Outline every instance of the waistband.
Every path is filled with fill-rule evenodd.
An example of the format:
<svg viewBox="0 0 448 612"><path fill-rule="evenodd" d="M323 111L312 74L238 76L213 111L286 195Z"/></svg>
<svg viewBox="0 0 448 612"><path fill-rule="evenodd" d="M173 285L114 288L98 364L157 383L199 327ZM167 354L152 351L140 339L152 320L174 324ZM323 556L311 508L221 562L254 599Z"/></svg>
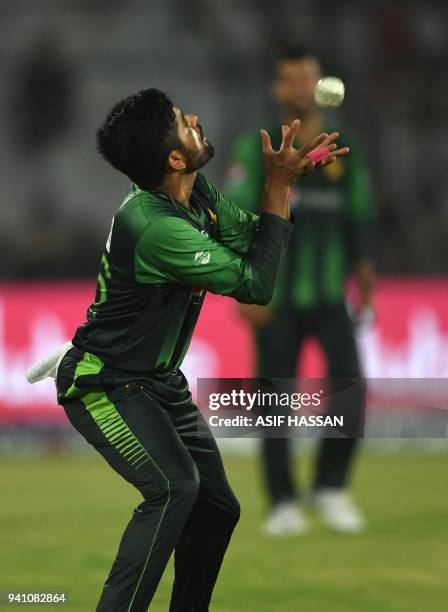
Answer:
<svg viewBox="0 0 448 612"><path fill-rule="evenodd" d="M148 373L125 371L110 367L94 354L82 351L76 347L72 347L65 355L60 364L57 375L58 399L63 400L78 397L94 389L101 389L108 392L125 385L134 384L141 386L162 404L177 405L183 405L192 401L191 393L189 389L188 381L180 370L158 373Z"/></svg>

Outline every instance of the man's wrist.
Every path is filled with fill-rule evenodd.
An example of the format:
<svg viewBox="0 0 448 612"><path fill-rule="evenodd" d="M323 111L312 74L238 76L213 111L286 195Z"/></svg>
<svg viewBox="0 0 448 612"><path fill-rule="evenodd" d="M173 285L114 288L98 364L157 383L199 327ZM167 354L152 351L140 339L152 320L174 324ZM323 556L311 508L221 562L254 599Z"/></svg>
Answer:
<svg viewBox="0 0 448 612"><path fill-rule="evenodd" d="M267 179L264 188L261 212L264 212L280 216L285 219L289 218L289 208L288 203L289 201L291 186L271 179Z"/></svg>
<svg viewBox="0 0 448 612"><path fill-rule="evenodd" d="M290 183L286 183L277 179L267 177L264 184L264 192L284 197L289 194L291 187Z"/></svg>

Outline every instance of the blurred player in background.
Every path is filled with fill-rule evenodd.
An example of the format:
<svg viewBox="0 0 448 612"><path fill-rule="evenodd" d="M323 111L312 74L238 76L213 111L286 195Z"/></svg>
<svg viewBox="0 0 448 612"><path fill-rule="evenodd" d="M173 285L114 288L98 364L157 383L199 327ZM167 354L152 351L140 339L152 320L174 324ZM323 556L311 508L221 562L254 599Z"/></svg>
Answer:
<svg viewBox="0 0 448 612"><path fill-rule="evenodd" d="M360 378L360 366L354 334L354 325L345 303L345 283L349 272L356 276L359 289L359 299L352 316L359 319L372 307L373 267L369 257L370 208L368 180L365 167L358 149L350 143L351 155L314 174L305 184L295 185L292 191L290 205L296 220L290 244L281 269L272 303L268 306L241 305L240 312L253 328L258 356L258 376L270 378L292 378L296 377L298 356L304 339L311 335L318 340L326 356L328 376L332 378ZM357 445L356 439L329 439L321 439L311 498L312 502L326 524L334 529L345 532L359 532L364 526L366 521L347 492L350 472ZM304 142L331 126L314 103L314 88L321 75L320 61L306 51L292 48L277 57L273 85L273 95L280 108L282 123L288 123L295 116L301 118L301 128L297 143ZM290 440L282 438L263 439L262 454L264 475L271 508L264 528L271 535L284 535L303 532L307 529L306 517L297 502L298 493L294 479ZM225 194L245 210L256 210L263 186L263 161L259 150L257 132L241 135L234 146ZM281 130L273 123L271 132L275 145L281 141Z"/></svg>
<svg viewBox="0 0 448 612"><path fill-rule="evenodd" d="M284 127L278 151L273 150L267 131L257 138L264 162L266 175L259 216L242 210L221 195L199 171L215 154L195 115L186 115L158 90L150 88L117 103L97 133L98 148L105 160L132 180L132 189L115 215L101 262L95 301L87 311L87 322L79 327L74 338L52 356L31 367L27 377L32 383L46 376L56 376L58 399L71 423L102 456L116 472L139 490L143 497L124 532L119 549L99 601L97 612L144 612L150 604L165 567L174 549L175 576L169 612L207 611L219 570L239 513L239 505L229 485L216 442L191 397L187 380L179 369L188 348L207 290L234 298L243 303L267 304L271 300L280 259L291 232L289 197L291 185L317 167L325 168L349 151L334 144L337 133L320 135L298 151L293 147L300 121ZM330 155L317 165L307 155L318 146L329 147Z"/></svg>

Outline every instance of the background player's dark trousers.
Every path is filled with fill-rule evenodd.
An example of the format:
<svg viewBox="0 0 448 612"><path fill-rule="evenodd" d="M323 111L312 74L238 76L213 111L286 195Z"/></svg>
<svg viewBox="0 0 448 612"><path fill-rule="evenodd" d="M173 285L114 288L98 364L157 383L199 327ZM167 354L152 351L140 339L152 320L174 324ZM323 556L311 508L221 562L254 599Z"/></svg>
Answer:
<svg viewBox="0 0 448 612"><path fill-rule="evenodd" d="M318 340L325 354L327 362L327 377L332 378L360 378L359 360L354 335L353 326L345 305L345 304L323 306L308 310L303 310L290 308L281 310L269 324L257 330L256 339L258 358L258 376L266 378L296 378L297 362L303 340L308 336L313 336ZM262 442L263 473L271 503L274 504L295 498L297 493L293 470L291 440L283 438L265 438ZM332 487L341 488L347 485L350 468L357 444L357 439L323 438L320 442L313 488Z"/></svg>
<svg viewBox="0 0 448 612"><path fill-rule="evenodd" d="M145 500L135 509L122 538L116 558L106 582L96 612L143 612L147 610L171 553L175 550L175 578L169 612L207 612L216 579L233 530L239 518L239 505L227 481L219 451L213 437L197 437L197 418L202 419L196 407L190 402L182 406L162 406L142 384L121 385L105 393L100 389L93 389L90 396L63 402L66 414L74 426L106 460L114 470L139 490ZM124 456L123 450L129 442L129 431L138 440L139 446L133 455ZM111 431L117 431L116 436L111 436Z"/></svg>

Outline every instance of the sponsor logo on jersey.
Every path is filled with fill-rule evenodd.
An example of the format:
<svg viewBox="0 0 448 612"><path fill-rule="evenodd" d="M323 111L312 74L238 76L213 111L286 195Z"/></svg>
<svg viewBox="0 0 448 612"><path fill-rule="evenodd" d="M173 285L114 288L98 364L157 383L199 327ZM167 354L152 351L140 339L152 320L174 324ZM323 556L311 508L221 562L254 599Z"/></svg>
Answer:
<svg viewBox="0 0 448 612"><path fill-rule="evenodd" d="M335 212L341 210L343 205L343 194L338 187L328 187L319 188L299 188L295 187L292 189L289 204L291 209L298 212L303 211Z"/></svg>

